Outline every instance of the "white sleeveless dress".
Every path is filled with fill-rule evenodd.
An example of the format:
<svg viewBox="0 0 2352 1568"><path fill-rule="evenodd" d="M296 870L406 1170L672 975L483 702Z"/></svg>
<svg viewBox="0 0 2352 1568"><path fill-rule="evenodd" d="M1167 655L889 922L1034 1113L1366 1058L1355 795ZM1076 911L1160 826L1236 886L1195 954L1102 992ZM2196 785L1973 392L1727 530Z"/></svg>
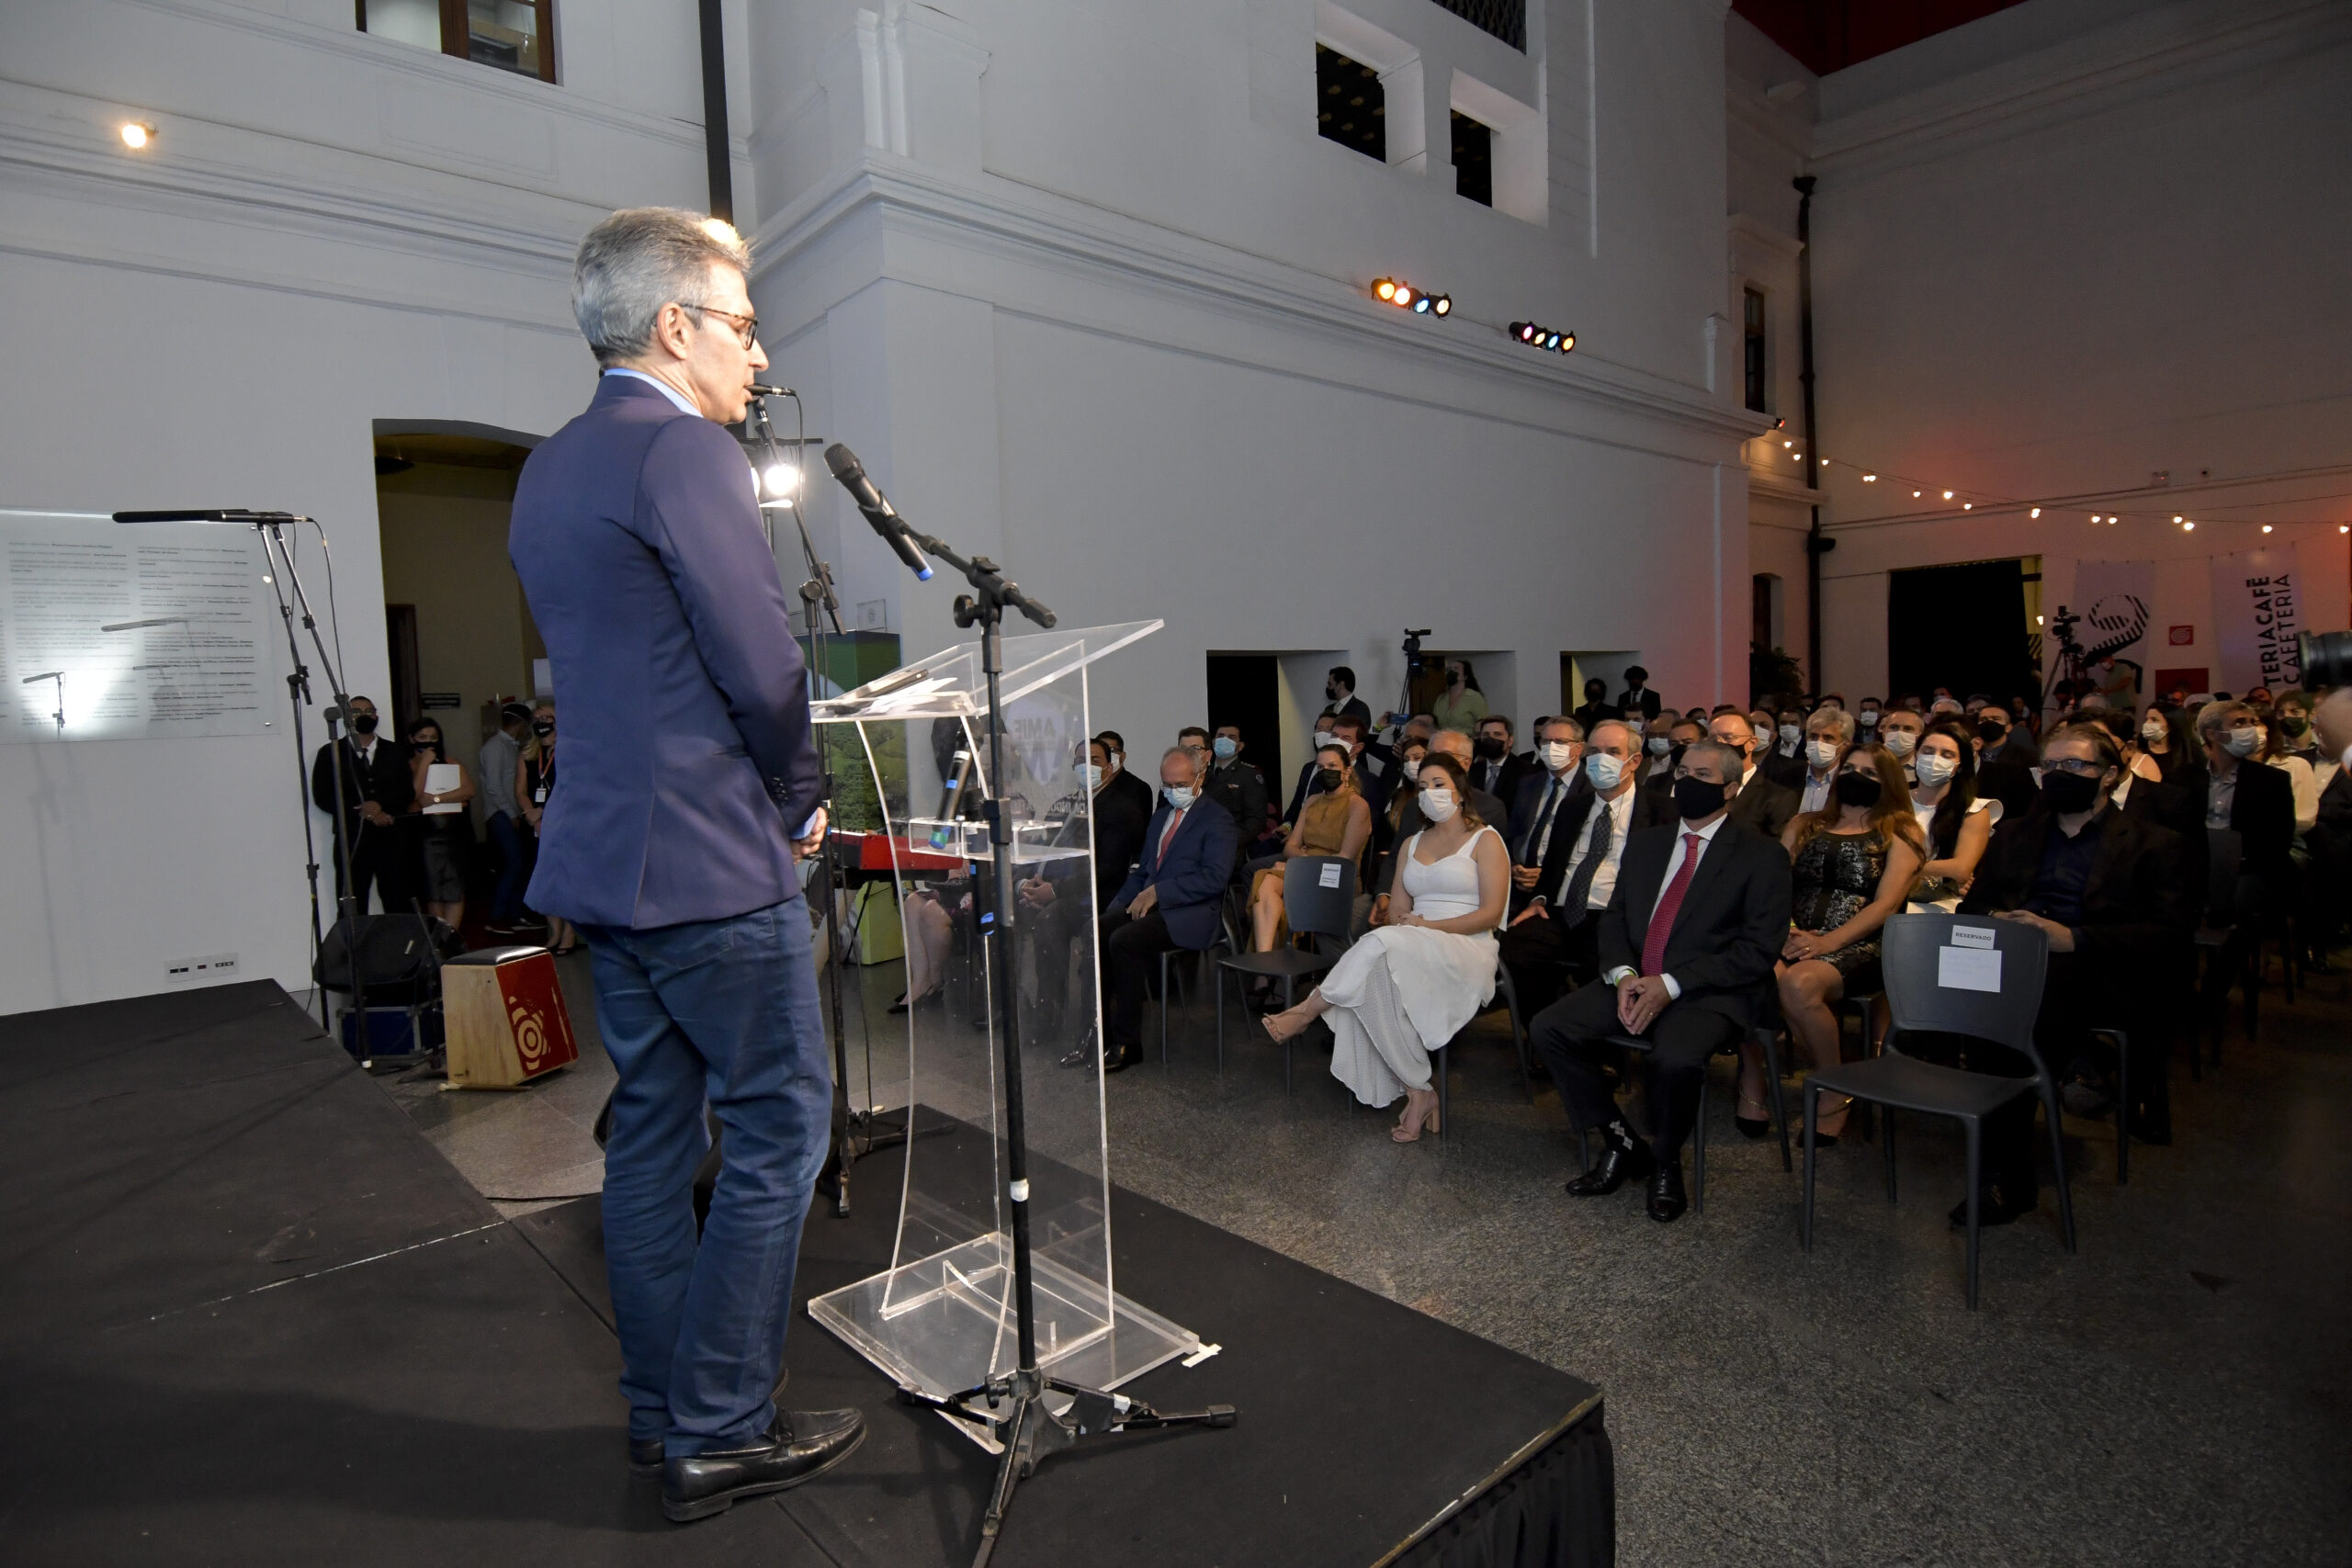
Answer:
<svg viewBox="0 0 2352 1568"><path fill-rule="evenodd" d="M1324 1016L1336 1036L1332 1072L1361 1101L1375 1107L1389 1105L1409 1090L1431 1088L1430 1057L1491 1000L1496 986L1498 942L1492 932L1466 934L1412 927L1374 927L1340 959L1319 987L1330 1008ZM1496 829L1487 826L1446 858L1426 865L1414 857L1419 834L1398 848L1397 874L1417 915L1433 920L1474 913L1481 905L1474 845Z"/></svg>

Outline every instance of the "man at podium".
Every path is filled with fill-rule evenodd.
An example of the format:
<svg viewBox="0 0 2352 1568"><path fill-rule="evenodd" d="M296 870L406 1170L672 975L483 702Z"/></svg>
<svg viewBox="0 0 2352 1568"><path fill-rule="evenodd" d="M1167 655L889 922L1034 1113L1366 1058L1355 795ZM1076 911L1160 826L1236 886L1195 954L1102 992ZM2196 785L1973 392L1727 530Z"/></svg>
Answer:
<svg viewBox="0 0 2352 1568"><path fill-rule="evenodd" d="M548 653L565 726L563 784L548 804L529 903L576 923L592 953L600 1031L616 1069L602 1204L611 1292L622 1352L632 1465L662 1472L664 1513L680 1523L807 1480L844 1458L865 1432L857 1411L780 1413L774 1405L802 1224L828 1147L832 1087L797 865L826 830L803 664L742 451L721 426L744 417L753 375L766 366L746 288L749 253L729 225L670 209L616 212L585 239L575 260L573 310L603 370L592 405L534 452L521 472L509 548ZM723 1167L698 1240L690 1183L707 1149L705 1100L723 1126Z"/></svg>

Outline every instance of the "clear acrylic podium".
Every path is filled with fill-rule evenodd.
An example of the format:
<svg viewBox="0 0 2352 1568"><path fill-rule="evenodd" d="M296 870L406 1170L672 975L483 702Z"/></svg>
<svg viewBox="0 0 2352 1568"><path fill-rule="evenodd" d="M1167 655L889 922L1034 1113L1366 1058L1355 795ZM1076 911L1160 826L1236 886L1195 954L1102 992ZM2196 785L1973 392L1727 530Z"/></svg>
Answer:
<svg viewBox="0 0 2352 1568"><path fill-rule="evenodd" d="M1088 665L1161 628L1156 621L1002 637L1006 778L988 777L987 700L978 640L963 643L813 707L818 723L834 729L832 763L839 778L865 784L836 790L840 831L867 833L851 863L888 877L909 947L947 935L943 998L907 1010L905 1108L911 1134L917 1106L956 1110L980 1135L909 1136L894 1256L888 1270L811 1300L808 1312L902 1386L949 1398L1017 1366L997 988L1011 987L1024 1088L1038 1365L1052 1376L1105 1390L1202 1347L1197 1336L1114 1292L1100 1053L1084 1070L1059 1067L1060 1055L1086 1038L1102 1039L1090 792L1079 770L1089 759ZM972 758L970 804L986 792L1003 795L1019 892L1010 929L1011 974L992 973L981 936L990 920L988 825L941 799L955 750Z"/></svg>

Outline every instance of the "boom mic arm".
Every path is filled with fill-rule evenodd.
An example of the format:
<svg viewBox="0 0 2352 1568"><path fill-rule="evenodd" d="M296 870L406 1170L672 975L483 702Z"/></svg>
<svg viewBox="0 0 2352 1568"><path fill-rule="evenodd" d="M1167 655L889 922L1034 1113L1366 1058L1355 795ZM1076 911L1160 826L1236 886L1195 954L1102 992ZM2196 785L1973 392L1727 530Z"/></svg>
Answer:
<svg viewBox="0 0 2352 1568"><path fill-rule="evenodd" d="M929 581L934 572L911 536L912 531L866 474L854 452L843 444L836 443L826 449L824 456L829 469L846 491L875 531L889 543L901 560L922 581Z"/></svg>

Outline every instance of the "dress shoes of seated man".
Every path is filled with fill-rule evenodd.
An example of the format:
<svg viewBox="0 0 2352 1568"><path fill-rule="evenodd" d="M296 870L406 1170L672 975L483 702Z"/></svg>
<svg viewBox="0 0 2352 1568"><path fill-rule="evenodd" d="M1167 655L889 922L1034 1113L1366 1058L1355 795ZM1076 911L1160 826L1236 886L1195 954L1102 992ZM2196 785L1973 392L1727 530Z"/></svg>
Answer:
<svg viewBox="0 0 2352 1568"><path fill-rule="evenodd" d="M1738 750L1711 740L1691 745L1676 766L1677 824L1635 829L1627 840L1598 934L1601 983L1582 988L1537 1014L1530 1030L1576 1126L1603 1130L1604 1150L1566 1189L1576 1198L1605 1197L1635 1177L1646 1177L1648 1214L1663 1224L1679 1217L1687 1205L1679 1153L1694 1124L1706 1062L1746 1036L1789 929L1792 900L1791 858L1777 841L1727 824L1727 809L1739 789L1744 758ZM1601 1072L1606 1060L1630 1049L1637 1057L1651 1121L1646 1142L1637 1141L1623 1119ZM1644 1050L1619 1043L1629 1035L1645 1043Z"/></svg>

